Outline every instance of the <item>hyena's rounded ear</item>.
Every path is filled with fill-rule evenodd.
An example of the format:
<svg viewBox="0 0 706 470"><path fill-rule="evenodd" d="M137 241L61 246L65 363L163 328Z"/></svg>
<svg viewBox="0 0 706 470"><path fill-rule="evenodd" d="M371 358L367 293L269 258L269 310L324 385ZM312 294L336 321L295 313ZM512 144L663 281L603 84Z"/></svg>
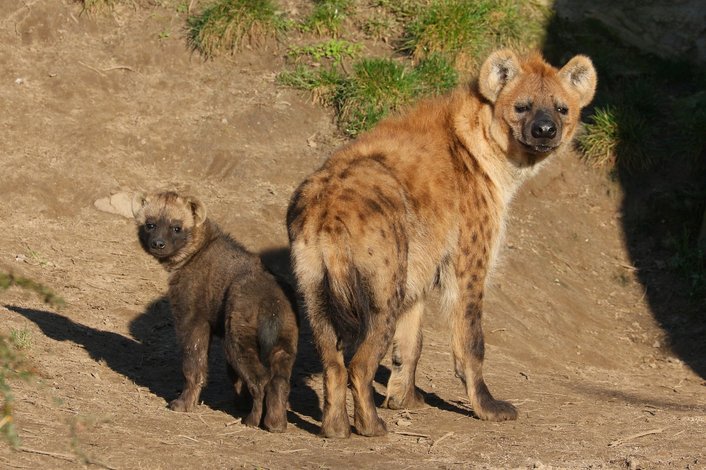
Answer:
<svg viewBox="0 0 706 470"><path fill-rule="evenodd" d="M583 55L577 55L570 60L559 72L559 76L567 88L577 94L579 98L580 106L583 107L590 103L595 93L597 82L597 73L590 58Z"/></svg>
<svg viewBox="0 0 706 470"><path fill-rule="evenodd" d="M147 196L139 192L134 194L131 203L131 207L133 216L137 221L142 216L143 209L147 202Z"/></svg>
<svg viewBox="0 0 706 470"><path fill-rule="evenodd" d="M520 70L519 60L513 51L509 49L502 49L494 52L487 58L481 67L479 75L479 90L482 95L492 103L496 101L499 94L502 89L519 74Z"/></svg>
<svg viewBox="0 0 706 470"><path fill-rule="evenodd" d="M191 209L194 220L194 225L198 227L203 224L206 219L207 212L204 204L197 199L190 196L187 201L188 204Z"/></svg>

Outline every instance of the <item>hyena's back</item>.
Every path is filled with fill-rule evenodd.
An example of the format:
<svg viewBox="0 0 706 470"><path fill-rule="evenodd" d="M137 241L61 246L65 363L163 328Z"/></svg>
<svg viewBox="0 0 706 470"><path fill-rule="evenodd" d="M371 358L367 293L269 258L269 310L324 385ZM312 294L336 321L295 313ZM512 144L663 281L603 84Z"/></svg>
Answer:
<svg viewBox="0 0 706 470"><path fill-rule="evenodd" d="M394 176L376 157L372 156L336 165L332 165L303 184L295 194L288 215L292 252L300 287L318 301L338 335L348 342L364 335L371 316L383 308L396 311L404 296L408 247L408 237L404 222L409 197Z"/></svg>
<svg viewBox="0 0 706 470"><path fill-rule="evenodd" d="M429 119L429 115L443 114L447 103L442 101L402 119L388 121L354 143L342 149L300 186L293 196L288 213L288 224L295 270L302 292L317 300L322 308L310 313L326 315L339 336L347 343L365 336L366 325L380 312L392 322L402 309L402 304L411 302L432 283L439 268L439 262L452 243L447 238L457 204L455 194L458 186L452 156L445 151L447 132L439 125L437 132L419 132L419 127L443 123L443 119ZM418 135L425 135L422 143Z"/></svg>

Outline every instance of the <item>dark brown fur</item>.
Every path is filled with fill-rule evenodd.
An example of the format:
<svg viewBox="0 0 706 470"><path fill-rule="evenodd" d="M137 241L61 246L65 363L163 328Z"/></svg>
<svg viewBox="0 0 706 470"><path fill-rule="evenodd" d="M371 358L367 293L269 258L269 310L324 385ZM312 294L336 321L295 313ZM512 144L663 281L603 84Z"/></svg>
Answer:
<svg viewBox="0 0 706 470"><path fill-rule="evenodd" d="M170 273L168 294L175 323L176 336L182 351L182 365L186 385L180 396L168 405L174 411L191 411L196 404L206 379L209 345L213 334L224 338L224 348L234 389L239 398L252 397L252 410L243 422L250 426L260 426L264 406L266 410L263 422L265 429L276 432L284 431L287 424L286 414L291 372L296 353L298 330L296 318L287 297L271 274L266 271L257 256L249 252L207 219L204 206L198 200L169 192L138 198L135 205L139 239L144 249L156 258Z"/></svg>
<svg viewBox="0 0 706 470"><path fill-rule="evenodd" d="M502 237L506 208L520 184L538 169L542 161L568 147L579 121L580 109L591 101L596 85L595 71L588 57L576 56L559 71L536 55L521 59L508 49L492 53L482 66L477 82L443 97L425 101L401 116L389 118L335 153L321 168L306 179L292 196L287 217L294 269L324 368L323 436L344 438L351 433L344 399L349 378L354 401L354 424L360 435L383 435L387 429L374 408L372 381L381 358L392 343L392 370L385 403L390 408L414 407L424 403L415 386L415 373L422 345L421 321L428 290L439 287L451 325L453 358L457 376L462 380L475 414L483 419L500 421L517 418L517 410L509 403L493 399L482 376L484 345L481 321L485 283ZM343 348L348 345L354 353L347 369L344 362Z"/></svg>

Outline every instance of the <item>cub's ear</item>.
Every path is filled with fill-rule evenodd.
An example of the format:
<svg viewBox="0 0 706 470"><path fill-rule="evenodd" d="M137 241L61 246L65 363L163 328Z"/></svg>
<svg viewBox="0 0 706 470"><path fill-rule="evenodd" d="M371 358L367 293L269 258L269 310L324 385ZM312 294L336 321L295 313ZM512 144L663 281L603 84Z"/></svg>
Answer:
<svg viewBox="0 0 706 470"><path fill-rule="evenodd" d="M187 203L191 210L194 220L194 226L198 227L203 224L206 219L207 212L204 204L197 199L193 197L187 197Z"/></svg>
<svg viewBox="0 0 706 470"><path fill-rule="evenodd" d="M131 207L134 218L139 221L143 214L143 210L148 200L144 194L138 192L134 194L131 203Z"/></svg>
<svg viewBox="0 0 706 470"><path fill-rule="evenodd" d="M502 49L494 52L487 58L481 67L479 75L479 90L482 95L492 103L494 103L502 89L519 74L520 70L519 61L514 52L509 49Z"/></svg>
<svg viewBox="0 0 706 470"><path fill-rule="evenodd" d="M578 94L580 105L582 108L591 102L595 93L597 82L597 74L590 58L583 55L577 55L570 60L559 72L559 76L566 87L574 92Z"/></svg>

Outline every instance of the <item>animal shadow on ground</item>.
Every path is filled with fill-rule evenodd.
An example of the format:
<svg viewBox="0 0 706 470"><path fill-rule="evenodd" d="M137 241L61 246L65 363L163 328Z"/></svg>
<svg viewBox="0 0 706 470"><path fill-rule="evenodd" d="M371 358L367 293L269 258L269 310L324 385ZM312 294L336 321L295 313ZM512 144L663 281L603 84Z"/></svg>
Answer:
<svg viewBox="0 0 706 470"><path fill-rule="evenodd" d="M680 138L689 137L676 135L688 131L664 129L664 123L678 122L665 102L665 94L659 90L672 87L683 97L697 97L703 88L696 77L702 77L705 72L685 57L671 57L663 59L642 52L616 38L615 31L606 29L605 24L622 24L620 18L610 18L614 11L604 11L601 23L587 17L576 22L565 20L556 15L548 27L543 52L550 61L557 64L578 53L592 57L598 73L598 89L593 105L597 108L613 107L618 130L631 129L630 105L621 100L623 96L631 96L637 83L657 87L648 100L666 106L642 114L651 132L649 144L659 160L643 169L630 168L625 162L636 160L635 149L621 143L617 144L615 169L611 175L620 186L622 193L621 216L622 230L635 277L645 290L645 296L654 317L665 333L665 346L680 358L696 373L706 379L706 315L702 314L706 303L706 294L695 289L689 282L705 284L703 271L693 270L691 280L674 265L704 262L703 255L696 250L696 239L706 203L706 145L692 155L684 155L679 146ZM671 30L652 31L652 37L669 37ZM619 272L616 276L618 283L629 276ZM678 87L672 81L678 73ZM700 122L694 113L693 124ZM660 28L673 27L666 22ZM655 28L652 23L643 28Z"/></svg>
<svg viewBox="0 0 706 470"><path fill-rule="evenodd" d="M425 391L417 387L417 391L421 392L425 405L445 411L472 417L477 417L470 408L466 407L462 401L454 402L447 401L435 393ZM380 365L376 373L374 380L385 387L391 374L390 369L384 365ZM385 397L375 391L375 400L376 406L381 407L384 401ZM459 388L461 385L459 380Z"/></svg>
<svg viewBox="0 0 706 470"><path fill-rule="evenodd" d="M69 341L82 346L93 360L103 362L112 369L165 400L165 404L178 397L183 385L180 354L176 339L169 303L167 297L160 297L152 302L144 311L130 322L129 329L132 337L83 325L62 314L42 310L30 309L9 305L4 307L23 316L37 325L46 336L57 341ZM288 412L288 421L295 426L312 433L318 432L318 427L301 418L297 413L318 421L322 418L317 394L307 383L307 378L321 371L320 363L311 339L311 328L300 318L299 351L292 375L292 385L289 402L292 412ZM246 407L236 405L226 369L226 363L221 340L215 337L211 345L209 357L208 382L201 395L200 401L208 407L239 417L244 417L250 411ZM280 276L278 266L288 267L288 262L280 264L288 255L288 249L283 249L264 257L274 265L275 269L269 268L276 276L290 299L294 300L294 291L285 279Z"/></svg>

